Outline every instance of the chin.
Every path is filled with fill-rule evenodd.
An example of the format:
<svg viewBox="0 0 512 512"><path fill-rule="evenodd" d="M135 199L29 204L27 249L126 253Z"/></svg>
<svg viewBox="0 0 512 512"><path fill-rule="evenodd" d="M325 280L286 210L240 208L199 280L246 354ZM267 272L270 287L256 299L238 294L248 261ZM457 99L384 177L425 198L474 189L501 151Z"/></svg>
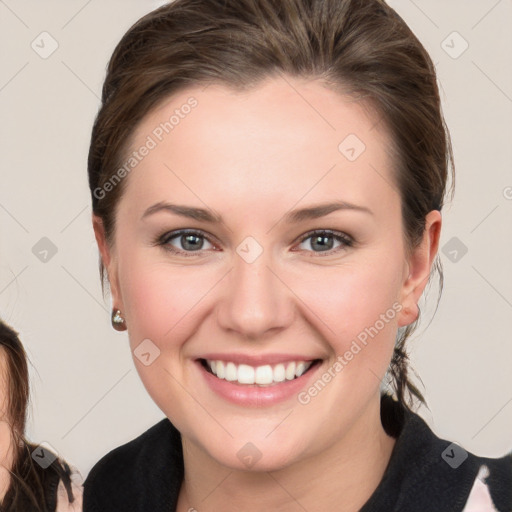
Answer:
<svg viewBox="0 0 512 512"><path fill-rule="evenodd" d="M297 461L297 454L290 450L285 450L281 449L276 452L276 446L268 445L260 449L253 443L248 442L240 448L234 449L235 455L233 457L233 452L224 450L220 452L217 450L208 453L218 464L235 471L243 471L255 473L272 472L284 469Z"/></svg>

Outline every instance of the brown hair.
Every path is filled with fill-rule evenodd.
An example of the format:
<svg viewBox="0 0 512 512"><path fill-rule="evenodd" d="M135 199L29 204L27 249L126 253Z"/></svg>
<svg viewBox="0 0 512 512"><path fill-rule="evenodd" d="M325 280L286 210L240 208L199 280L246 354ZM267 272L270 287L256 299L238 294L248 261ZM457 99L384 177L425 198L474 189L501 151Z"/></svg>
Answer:
<svg viewBox="0 0 512 512"><path fill-rule="evenodd" d="M422 239L427 212L442 209L449 169L452 169L452 197L454 182L453 157L449 132L444 121L434 65L426 50L399 15L382 0L175 0L144 16L129 29L118 44L110 60L102 93L102 104L93 127L88 162L88 173L94 214L102 219L108 244L113 242L116 207L127 180L122 180L106 194L103 188L121 166L126 155L135 129L145 116L179 90L200 84L218 83L239 90L248 90L264 79L284 73L289 76L319 79L333 89L372 107L391 135L396 171L395 181L401 197L405 239L408 252ZM419 319L399 331L390 370L397 398L406 407L414 403L414 397L424 402L423 396L409 379L405 343L419 323ZM443 284L442 265L438 254L432 268L439 273L439 300ZM99 261L102 286L106 283L104 266Z"/></svg>
<svg viewBox="0 0 512 512"><path fill-rule="evenodd" d="M44 468L34 461L32 454L39 446L27 441L24 434L25 430L29 397L29 377L26 353L21 343L17 332L0 320L0 355L6 357L6 371L4 377L7 390L5 418L1 419L9 424L14 448L14 458L12 466L9 470L11 480L6 494L0 505L0 511L5 512L28 510L35 512L54 512L56 507L56 488L61 478L64 483L70 503L74 501L71 488L70 469L66 462L56 457L48 467Z"/></svg>

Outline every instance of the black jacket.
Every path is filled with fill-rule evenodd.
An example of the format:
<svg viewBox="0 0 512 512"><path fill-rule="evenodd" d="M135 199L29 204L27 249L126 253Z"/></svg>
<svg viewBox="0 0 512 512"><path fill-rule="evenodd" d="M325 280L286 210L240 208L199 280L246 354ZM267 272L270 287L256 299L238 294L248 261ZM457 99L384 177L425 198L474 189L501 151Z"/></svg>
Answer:
<svg viewBox="0 0 512 512"><path fill-rule="evenodd" d="M490 496L496 510L503 512L512 512L512 453L504 457L495 459L476 456L451 443L436 436L420 416L405 410L389 396L383 395L381 405L382 423L387 433L397 438L388 466L379 485L360 512L462 512L479 473L488 469L489 474L485 480L478 483ZM184 473L183 458L180 434L166 418L132 441L111 451L92 468L84 484L83 512L174 512ZM493 508L481 508L478 512L487 512Z"/></svg>

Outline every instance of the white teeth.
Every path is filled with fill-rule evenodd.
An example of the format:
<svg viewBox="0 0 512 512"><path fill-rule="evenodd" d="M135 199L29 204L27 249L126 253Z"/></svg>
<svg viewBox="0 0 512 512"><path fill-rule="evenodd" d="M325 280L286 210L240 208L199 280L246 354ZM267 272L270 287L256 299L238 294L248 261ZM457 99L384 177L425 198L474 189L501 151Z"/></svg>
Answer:
<svg viewBox="0 0 512 512"><path fill-rule="evenodd" d="M255 375L255 379L254 379L256 384L271 384L273 380L273 371L271 365L266 365L264 366L260 366L256 368Z"/></svg>
<svg viewBox="0 0 512 512"><path fill-rule="evenodd" d="M298 378L299 377L305 372L306 368L306 363L302 362L299 362L297 365L295 372L295 374Z"/></svg>
<svg viewBox="0 0 512 512"><path fill-rule="evenodd" d="M216 368L216 372L215 372L218 378L223 379L225 378L225 369L224 362L220 361L216 361L215 363Z"/></svg>
<svg viewBox="0 0 512 512"><path fill-rule="evenodd" d="M238 366L238 382L244 384L255 384L255 372L254 368L248 365L242 364Z"/></svg>
<svg viewBox="0 0 512 512"><path fill-rule="evenodd" d="M296 366L295 362L292 362L287 365L285 375L287 380L293 380L295 377L295 372Z"/></svg>
<svg viewBox="0 0 512 512"><path fill-rule="evenodd" d="M279 364L274 367L273 374L273 380L277 382L281 382L285 380L285 367L283 364Z"/></svg>
<svg viewBox="0 0 512 512"><path fill-rule="evenodd" d="M241 384L256 384L262 386L267 386L287 380L292 380L301 376L308 370L313 361L294 361L287 363L280 363L273 366L269 365L265 365L254 367L244 364L237 365L232 362L227 362L219 360L207 360L208 367L218 378Z"/></svg>
<svg viewBox="0 0 512 512"><path fill-rule="evenodd" d="M237 369L234 363L230 362L228 362L225 368L225 379L228 381L233 381L237 380Z"/></svg>

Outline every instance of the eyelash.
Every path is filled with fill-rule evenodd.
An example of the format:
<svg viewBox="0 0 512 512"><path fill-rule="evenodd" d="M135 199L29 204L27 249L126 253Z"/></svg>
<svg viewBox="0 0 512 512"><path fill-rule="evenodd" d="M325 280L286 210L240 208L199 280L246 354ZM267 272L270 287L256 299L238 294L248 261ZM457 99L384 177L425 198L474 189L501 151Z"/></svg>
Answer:
<svg viewBox="0 0 512 512"><path fill-rule="evenodd" d="M202 250L194 251L183 251L175 248L169 245L170 241L183 235L195 235L206 240L213 245L215 245L203 232L196 230L188 229L184 229L165 233L157 238L154 243L156 245L162 246L165 250L177 255L181 255L185 257L193 257L202 252ZM355 242L353 238L341 232L325 229L321 230L313 230L303 235L298 243L301 244L308 239L316 235L326 235L331 236L343 244L340 248L319 252L309 251L306 252L312 252L317 256L329 256L342 250L351 247L353 247Z"/></svg>

